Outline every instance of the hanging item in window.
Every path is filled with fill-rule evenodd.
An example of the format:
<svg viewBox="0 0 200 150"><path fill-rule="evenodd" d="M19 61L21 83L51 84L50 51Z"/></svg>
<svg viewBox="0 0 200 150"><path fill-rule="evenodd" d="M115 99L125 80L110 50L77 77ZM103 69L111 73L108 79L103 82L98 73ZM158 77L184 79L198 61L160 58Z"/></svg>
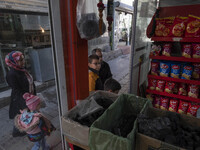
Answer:
<svg viewBox="0 0 200 150"><path fill-rule="evenodd" d="M81 38L84 39L90 40L91 39L100 37L104 32L105 34L106 27L105 23L101 19L103 18L100 18L101 25L100 25L99 25L99 13L97 7L97 1L91 0L78 0L77 7L77 27ZM101 26L101 34L98 27ZM101 16L102 17L103 17L102 13ZM102 6L101 9L103 8ZM102 12L103 14L103 9Z"/></svg>
<svg viewBox="0 0 200 150"><path fill-rule="evenodd" d="M102 1L103 0L99 0L99 3L97 5L99 12L99 34L102 35L102 31L103 19L103 11L105 7Z"/></svg>

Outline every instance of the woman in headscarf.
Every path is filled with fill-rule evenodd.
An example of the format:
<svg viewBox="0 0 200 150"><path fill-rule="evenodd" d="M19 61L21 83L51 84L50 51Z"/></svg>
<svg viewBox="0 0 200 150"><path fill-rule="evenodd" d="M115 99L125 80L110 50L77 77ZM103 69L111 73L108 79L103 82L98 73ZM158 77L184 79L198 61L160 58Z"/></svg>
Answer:
<svg viewBox="0 0 200 150"><path fill-rule="evenodd" d="M9 118L12 119L18 114L20 114L20 110L22 110L27 107L24 99L23 98L23 94L27 92L35 95L36 94L34 82L32 77L24 67L25 67L25 63L24 56L21 52L17 51L13 51L7 55L5 59L5 62L6 64L10 69L7 74L6 77L7 82L9 86L10 86L12 90L11 95L11 100L9 110ZM14 125L12 136L13 134L13 137L26 135L24 134L19 132L19 131Z"/></svg>

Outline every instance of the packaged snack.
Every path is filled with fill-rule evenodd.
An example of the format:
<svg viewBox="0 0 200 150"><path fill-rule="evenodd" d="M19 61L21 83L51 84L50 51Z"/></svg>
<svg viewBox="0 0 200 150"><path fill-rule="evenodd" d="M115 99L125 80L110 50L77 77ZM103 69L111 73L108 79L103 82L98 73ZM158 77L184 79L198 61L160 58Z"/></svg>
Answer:
<svg viewBox="0 0 200 150"><path fill-rule="evenodd" d="M157 76L158 75L159 67L159 62L151 62L151 73L152 75L156 75Z"/></svg>
<svg viewBox="0 0 200 150"><path fill-rule="evenodd" d="M199 85L189 85L188 91L188 95L189 97L198 98L199 94Z"/></svg>
<svg viewBox="0 0 200 150"><path fill-rule="evenodd" d="M185 79L190 80L192 73L193 70L193 66L189 65L187 65L187 64L183 66L183 69L181 79Z"/></svg>
<svg viewBox="0 0 200 150"><path fill-rule="evenodd" d="M156 89L157 91L162 92L163 92L165 84L165 81L159 80L157 82Z"/></svg>
<svg viewBox="0 0 200 150"><path fill-rule="evenodd" d="M169 98L167 97L161 97L160 102L161 102L160 105L160 109L164 110L168 110L169 104Z"/></svg>
<svg viewBox="0 0 200 150"><path fill-rule="evenodd" d="M169 105L169 109L168 110L172 112L177 112L178 105L179 101L177 100L171 99Z"/></svg>
<svg viewBox="0 0 200 150"><path fill-rule="evenodd" d="M176 82L175 85L173 89L173 93L176 94L178 93L178 84Z"/></svg>
<svg viewBox="0 0 200 150"><path fill-rule="evenodd" d="M200 80L200 63L195 63L193 64L194 68L192 76L192 78L196 80Z"/></svg>
<svg viewBox="0 0 200 150"><path fill-rule="evenodd" d="M156 88L157 80L153 79L149 79L149 83L148 81L149 84L148 89L153 90L157 89Z"/></svg>
<svg viewBox="0 0 200 150"><path fill-rule="evenodd" d="M192 57L195 58L200 58L200 44L193 44L193 48Z"/></svg>
<svg viewBox="0 0 200 150"><path fill-rule="evenodd" d="M171 72L170 76L173 78L179 78L180 73L181 69L181 65L179 64L174 63L172 64L171 65Z"/></svg>
<svg viewBox="0 0 200 150"><path fill-rule="evenodd" d="M160 108L160 97L159 96L155 96L155 98L153 102L153 106L156 108Z"/></svg>
<svg viewBox="0 0 200 150"><path fill-rule="evenodd" d="M178 113L182 114L186 114L187 112L187 111L189 104L188 102L180 101L178 109Z"/></svg>
<svg viewBox="0 0 200 150"><path fill-rule="evenodd" d="M149 94L145 95L147 96L145 97L153 102L155 97L155 95L147 93Z"/></svg>
<svg viewBox="0 0 200 150"><path fill-rule="evenodd" d="M171 51L172 45L171 43L168 43L163 45L163 50L162 55L166 56L170 56L171 55Z"/></svg>
<svg viewBox="0 0 200 150"><path fill-rule="evenodd" d="M170 63L164 62L160 62L160 76L164 77L168 77L170 70Z"/></svg>
<svg viewBox="0 0 200 150"><path fill-rule="evenodd" d="M188 110L187 111L187 115L196 117L197 111L200 107L200 105L194 104L189 104Z"/></svg>
<svg viewBox="0 0 200 150"><path fill-rule="evenodd" d="M182 37L184 34L186 27L188 19L188 17L176 17L172 26L172 27L170 35L173 36L178 37Z"/></svg>
<svg viewBox="0 0 200 150"><path fill-rule="evenodd" d="M183 44L182 49L182 56L187 58L191 58L192 50L192 45L190 44Z"/></svg>
<svg viewBox="0 0 200 150"><path fill-rule="evenodd" d="M164 37L169 36L170 32L171 25L173 24L174 18L175 17L168 17L166 18L156 18L156 23L155 36L166 36Z"/></svg>
<svg viewBox="0 0 200 150"><path fill-rule="evenodd" d="M159 56L162 48L161 47L160 45L155 45L153 44L151 48L150 56Z"/></svg>
<svg viewBox="0 0 200 150"><path fill-rule="evenodd" d="M173 93L173 90L175 86L175 83L173 82L167 82L165 86L165 88L164 92L171 93Z"/></svg>
<svg viewBox="0 0 200 150"><path fill-rule="evenodd" d="M180 83L178 93L178 95L181 95L186 96L187 94L186 84L184 83Z"/></svg>
<svg viewBox="0 0 200 150"><path fill-rule="evenodd" d="M195 16L191 15L189 15L188 21L185 33L185 37L200 37L200 32L199 27L200 29L200 17Z"/></svg>

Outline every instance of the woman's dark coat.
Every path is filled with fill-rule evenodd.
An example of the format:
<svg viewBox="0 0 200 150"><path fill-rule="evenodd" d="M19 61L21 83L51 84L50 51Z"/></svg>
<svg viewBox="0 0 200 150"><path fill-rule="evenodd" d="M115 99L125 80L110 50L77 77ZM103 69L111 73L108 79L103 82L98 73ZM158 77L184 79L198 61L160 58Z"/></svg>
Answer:
<svg viewBox="0 0 200 150"><path fill-rule="evenodd" d="M6 78L8 84L11 88L12 90L11 95L11 99L9 111L9 118L12 119L18 114L20 114L20 110L26 108L26 104L24 99L23 98L23 94L27 92L29 92L29 83L25 74L25 72L21 71L11 68L9 72L7 73ZM33 85L34 87L34 94L36 94L35 87L35 85Z"/></svg>

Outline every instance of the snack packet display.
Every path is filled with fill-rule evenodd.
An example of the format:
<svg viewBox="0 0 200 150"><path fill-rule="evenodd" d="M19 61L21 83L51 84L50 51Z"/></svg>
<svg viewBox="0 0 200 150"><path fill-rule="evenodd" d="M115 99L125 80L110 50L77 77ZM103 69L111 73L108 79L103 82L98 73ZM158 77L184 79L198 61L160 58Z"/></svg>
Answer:
<svg viewBox="0 0 200 150"><path fill-rule="evenodd" d="M151 62L151 75L155 75L158 76L159 66L159 62Z"/></svg>
<svg viewBox="0 0 200 150"><path fill-rule="evenodd" d="M160 103L161 101L160 105L160 109L164 110L168 110L169 104L169 98L167 97L161 97Z"/></svg>
<svg viewBox="0 0 200 150"><path fill-rule="evenodd" d="M200 107L200 105L194 104L189 104L188 110L187 111L187 115L196 117L197 111Z"/></svg>
<svg viewBox="0 0 200 150"><path fill-rule="evenodd" d="M153 102L153 106L156 108L160 108L160 96L155 96L155 98Z"/></svg>
<svg viewBox="0 0 200 150"><path fill-rule="evenodd" d="M181 79L185 79L190 80L191 76L192 76L193 66L189 65L187 65L187 64L183 66L183 69Z"/></svg>
<svg viewBox="0 0 200 150"><path fill-rule="evenodd" d="M151 48L150 56L159 56L162 49L160 45L157 45L153 44Z"/></svg>
<svg viewBox="0 0 200 150"><path fill-rule="evenodd" d="M153 79L149 79L149 83L148 81L149 84L148 89L153 90L157 89L156 88L157 82L157 80Z"/></svg>
<svg viewBox="0 0 200 150"><path fill-rule="evenodd" d="M200 44L193 44L193 48L192 57L195 58L200 58Z"/></svg>
<svg viewBox="0 0 200 150"><path fill-rule="evenodd" d="M176 82L175 85L173 89L173 93L176 94L178 93L178 84Z"/></svg>
<svg viewBox="0 0 200 150"><path fill-rule="evenodd" d="M177 100L171 99L169 103L169 109L168 110L172 112L177 112L178 105L179 101Z"/></svg>
<svg viewBox="0 0 200 150"><path fill-rule="evenodd" d="M182 37L184 34L186 27L188 19L188 17L177 17L174 19L174 23L173 23L170 35L176 37Z"/></svg>
<svg viewBox="0 0 200 150"><path fill-rule="evenodd" d="M170 76L173 78L179 78L181 70L181 65L180 64L172 63L171 66L171 71Z"/></svg>
<svg viewBox="0 0 200 150"><path fill-rule="evenodd" d="M195 16L191 15L189 15L189 17L185 33L185 37L200 37L200 29L199 31L200 27L200 17Z"/></svg>
<svg viewBox="0 0 200 150"><path fill-rule="evenodd" d="M171 56L171 54L172 44L170 43L166 43L168 44L164 44L163 47L162 55L167 56Z"/></svg>
<svg viewBox="0 0 200 150"><path fill-rule="evenodd" d="M188 91L188 95L189 97L198 98L199 94L199 85L189 85Z"/></svg>
<svg viewBox="0 0 200 150"><path fill-rule="evenodd" d="M147 96L145 97L153 102L155 97L155 95L147 93L149 94L145 95Z"/></svg>
<svg viewBox="0 0 200 150"><path fill-rule="evenodd" d="M180 83L178 93L178 95L181 95L186 96L187 95L187 91L186 84L184 83Z"/></svg>
<svg viewBox="0 0 200 150"><path fill-rule="evenodd" d="M173 93L173 90L175 86L175 83L173 82L166 82L165 88L164 92L171 93Z"/></svg>
<svg viewBox="0 0 200 150"><path fill-rule="evenodd" d="M170 63L166 62L160 62L160 76L164 77L168 77L170 70Z"/></svg>
<svg viewBox="0 0 200 150"><path fill-rule="evenodd" d="M170 32L171 25L173 24L174 18L175 17L168 17L166 18L156 18L156 23L155 36L165 37L169 36Z"/></svg>
<svg viewBox="0 0 200 150"><path fill-rule="evenodd" d="M177 112L181 114L186 114L187 112L187 111L189 104L188 102L180 101L179 105L178 110Z"/></svg>
<svg viewBox="0 0 200 150"><path fill-rule="evenodd" d="M190 44L183 44L182 49L182 56L186 58L191 58L192 50L192 45Z"/></svg>
<svg viewBox="0 0 200 150"><path fill-rule="evenodd" d="M165 84L165 81L162 80L158 80L157 82L156 89L157 91L162 92L163 92Z"/></svg>
<svg viewBox="0 0 200 150"><path fill-rule="evenodd" d="M200 63L195 63L193 64L194 68L192 76L192 78L196 80L200 80Z"/></svg>

